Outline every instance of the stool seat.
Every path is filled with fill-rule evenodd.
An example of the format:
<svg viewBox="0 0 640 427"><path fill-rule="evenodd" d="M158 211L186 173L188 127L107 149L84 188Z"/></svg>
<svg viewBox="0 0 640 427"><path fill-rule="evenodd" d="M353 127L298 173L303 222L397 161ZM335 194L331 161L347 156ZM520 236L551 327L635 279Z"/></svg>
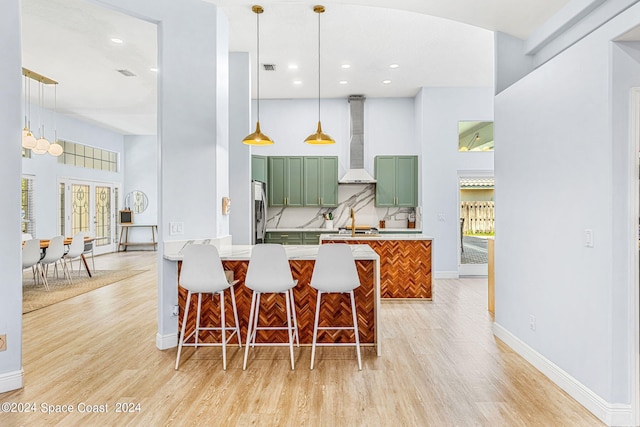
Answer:
<svg viewBox="0 0 640 427"><path fill-rule="evenodd" d="M178 370L182 348L186 346L196 347L201 346L222 346L223 368L225 371L227 364L226 351L226 346L235 334L238 341L238 346L241 347L241 338L236 303L234 286L238 281L229 281L221 261L217 248L213 245L201 244L192 244L182 249L183 257L182 266L178 284L188 291L182 323L175 368ZM204 294L211 294L212 298L218 293L220 300L220 326L200 326L202 295ZM231 329L231 334L227 338L226 333L229 328L226 324L224 297L224 290L229 290L231 298L233 315L235 324ZM186 336L186 328L191 301L191 296L198 295L196 322L194 329L190 334ZM221 331L221 337L220 342L199 342L199 331Z"/></svg>

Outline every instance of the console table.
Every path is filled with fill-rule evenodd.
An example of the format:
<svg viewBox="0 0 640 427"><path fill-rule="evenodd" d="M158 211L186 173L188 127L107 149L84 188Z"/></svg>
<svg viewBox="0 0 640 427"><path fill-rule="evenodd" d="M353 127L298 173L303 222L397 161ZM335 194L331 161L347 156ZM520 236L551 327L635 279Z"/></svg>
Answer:
<svg viewBox="0 0 640 427"><path fill-rule="evenodd" d="M153 224L120 224L121 229L120 234L118 246L118 251L122 250L126 251L128 246L152 246L153 250L157 250L157 243L156 239L157 229L157 225ZM149 228L151 232L152 242L129 242L129 230L132 228Z"/></svg>

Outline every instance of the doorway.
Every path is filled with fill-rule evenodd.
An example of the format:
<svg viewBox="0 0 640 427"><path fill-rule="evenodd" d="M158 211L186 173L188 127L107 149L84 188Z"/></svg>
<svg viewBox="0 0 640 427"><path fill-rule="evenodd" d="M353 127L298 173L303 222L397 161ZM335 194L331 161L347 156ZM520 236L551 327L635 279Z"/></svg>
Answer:
<svg viewBox="0 0 640 427"><path fill-rule="evenodd" d="M495 231L495 225L494 180L492 175L475 176L459 176L459 190L458 195L460 210L460 221L458 245L459 249L459 276L488 276L488 239L493 238Z"/></svg>
<svg viewBox="0 0 640 427"><path fill-rule="evenodd" d="M115 252L116 246L116 214L118 206L117 199L119 187L114 183L84 181L68 179L59 181L59 193L60 231L62 235L72 236L79 232L88 232L90 236L95 237L94 255Z"/></svg>

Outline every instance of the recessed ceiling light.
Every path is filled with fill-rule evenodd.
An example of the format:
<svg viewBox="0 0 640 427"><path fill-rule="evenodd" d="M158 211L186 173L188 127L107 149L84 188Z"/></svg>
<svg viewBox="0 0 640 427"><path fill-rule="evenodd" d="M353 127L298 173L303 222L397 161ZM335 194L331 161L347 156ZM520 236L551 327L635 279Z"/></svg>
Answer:
<svg viewBox="0 0 640 427"><path fill-rule="evenodd" d="M388 80L383 80L382 83L385 84L390 84L391 82L391 80L390 80L386 79Z"/></svg>
<svg viewBox="0 0 640 427"><path fill-rule="evenodd" d="M123 42L123 40L118 38L111 38L111 41L114 43L118 44L122 44Z"/></svg>
<svg viewBox="0 0 640 427"><path fill-rule="evenodd" d="M348 69L352 66L349 64L343 64L342 63L341 68L346 69Z"/></svg>
<svg viewBox="0 0 640 427"><path fill-rule="evenodd" d="M158 68L154 67L153 67L149 69L151 70L150 71L154 72L158 72Z"/></svg>
<svg viewBox="0 0 640 427"><path fill-rule="evenodd" d="M295 85L301 85L302 83L302 81L300 80L294 80L293 83Z"/></svg>
<svg viewBox="0 0 640 427"><path fill-rule="evenodd" d="M390 64L390 66L389 67L393 69L400 67L398 66L400 65L393 63L395 64Z"/></svg>
<svg viewBox="0 0 640 427"><path fill-rule="evenodd" d="M293 70L298 69L298 65L296 64L290 64L289 66L288 64L288 69L292 69Z"/></svg>
<svg viewBox="0 0 640 427"><path fill-rule="evenodd" d="M340 83L338 84L345 85L348 83L346 80L342 80L338 82Z"/></svg>

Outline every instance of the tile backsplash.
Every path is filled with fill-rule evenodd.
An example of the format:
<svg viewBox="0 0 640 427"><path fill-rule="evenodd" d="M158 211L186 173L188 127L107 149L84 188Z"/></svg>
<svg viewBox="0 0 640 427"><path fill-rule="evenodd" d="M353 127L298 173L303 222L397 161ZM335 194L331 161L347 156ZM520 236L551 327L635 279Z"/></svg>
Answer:
<svg viewBox="0 0 640 427"><path fill-rule="evenodd" d="M369 225L377 228L380 220L385 220L387 228L406 228L408 216L415 213L416 221L416 228L420 228L420 208L378 208L374 206L375 196L375 184L343 184L338 186L338 206L331 208L295 207L267 207L267 229L288 228L325 228L325 221L322 214L331 212L333 216L334 229L350 224L350 209L354 208L356 225Z"/></svg>

